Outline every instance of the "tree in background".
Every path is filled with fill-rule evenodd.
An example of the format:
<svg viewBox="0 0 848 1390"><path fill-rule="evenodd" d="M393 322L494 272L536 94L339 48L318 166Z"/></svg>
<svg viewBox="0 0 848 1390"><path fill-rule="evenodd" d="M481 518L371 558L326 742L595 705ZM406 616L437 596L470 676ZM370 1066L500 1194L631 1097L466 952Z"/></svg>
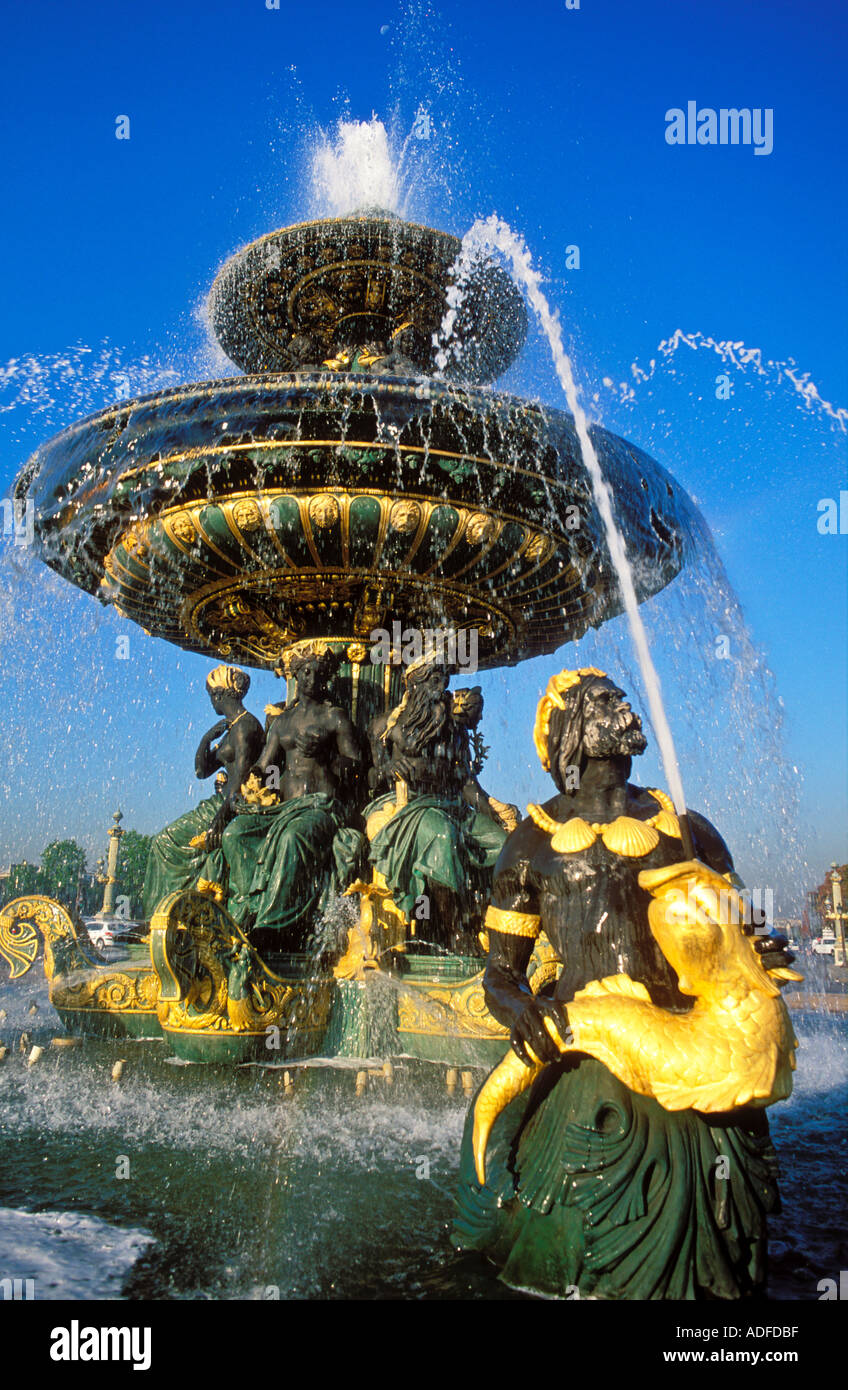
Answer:
<svg viewBox="0 0 848 1390"><path fill-rule="evenodd" d="M21 896L39 894L43 892L42 881L42 873L40 867L24 862L12 865L8 877L2 880L2 900L3 904Z"/></svg>
<svg viewBox="0 0 848 1390"><path fill-rule="evenodd" d="M41 893L57 900L73 911L84 886L86 871L86 853L74 840L54 841L43 849L41 860Z"/></svg>
<svg viewBox="0 0 848 1390"><path fill-rule="evenodd" d="M100 910L103 897L103 880L98 881L95 874L87 870L85 852L74 839L51 842L41 854L41 866L30 864L26 861L11 866L9 875L0 879L0 905L19 897L30 895L44 895L55 899L71 910L76 909L81 916L93 915ZM116 877L116 906L122 896L130 901L120 915L136 919L142 916L142 893L145 871L152 837L128 829L121 837Z"/></svg>
<svg viewBox="0 0 848 1390"><path fill-rule="evenodd" d="M121 836L116 876L117 880L116 898L123 896L129 899L129 917L139 918L143 915L142 894L145 873L152 837L128 829Z"/></svg>

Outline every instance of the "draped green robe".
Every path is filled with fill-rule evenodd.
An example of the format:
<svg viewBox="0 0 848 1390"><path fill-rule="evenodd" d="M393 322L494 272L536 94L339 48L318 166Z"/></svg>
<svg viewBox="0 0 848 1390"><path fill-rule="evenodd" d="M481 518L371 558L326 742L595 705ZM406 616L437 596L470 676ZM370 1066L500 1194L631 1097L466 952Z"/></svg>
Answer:
<svg viewBox="0 0 848 1390"><path fill-rule="evenodd" d="M176 890L193 888L200 878L220 883L224 869L224 862L220 849L209 853L204 849L190 846L190 840L208 830L222 804L222 797L217 794L207 798L157 834L152 842L146 867L143 891L143 907L145 919L150 920L158 905L166 895Z"/></svg>
<svg viewBox="0 0 848 1390"><path fill-rule="evenodd" d="M506 831L490 817L475 811L461 798L414 794L376 834L370 848L370 861L384 876L399 909L411 918L416 899L426 893L428 883L437 883L456 893L464 910L472 910L475 898L490 887L491 873L507 835ZM394 800L395 793L388 793L369 805L364 812L366 820Z"/></svg>
<svg viewBox="0 0 848 1390"><path fill-rule="evenodd" d="M252 920L251 931L274 931L294 950L303 946L315 914L324 907L330 892L341 892L356 872L363 836L345 825L345 807L334 797L325 793L310 793L268 808L246 806L225 829L221 845L229 870L228 912L241 924L250 913Z"/></svg>

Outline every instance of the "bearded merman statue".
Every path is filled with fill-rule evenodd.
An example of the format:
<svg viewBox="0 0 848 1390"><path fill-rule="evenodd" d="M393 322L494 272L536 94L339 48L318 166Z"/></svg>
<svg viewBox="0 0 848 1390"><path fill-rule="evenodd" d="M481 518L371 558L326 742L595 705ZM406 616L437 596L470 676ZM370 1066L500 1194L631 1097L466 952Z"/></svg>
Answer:
<svg viewBox="0 0 848 1390"><path fill-rule="evenodd" d="M683 863L679 823L666 793L630 784L631 759L647 747L640 720L605 673L589 668L555 675L539 705L533 739L558 793L542 806L534 805L499 855L486 923L489 943L484 985L488 1008L511 1032L512 1050L484 1084L470 1112L464 1140L456 1245L488 1253L508 1284L550 1295L619 1299L732 1299L761 1293L765 1282L766 1215L777 1207L776 1162L763 1107L789 1093L795 1043L777 984L791 977L783 938L756 936L744 919L730 852L715 828L703 817L689 813L696 860ZM536 939L544 932L561 966L557 981L536 997L525 974Z"/></svg>

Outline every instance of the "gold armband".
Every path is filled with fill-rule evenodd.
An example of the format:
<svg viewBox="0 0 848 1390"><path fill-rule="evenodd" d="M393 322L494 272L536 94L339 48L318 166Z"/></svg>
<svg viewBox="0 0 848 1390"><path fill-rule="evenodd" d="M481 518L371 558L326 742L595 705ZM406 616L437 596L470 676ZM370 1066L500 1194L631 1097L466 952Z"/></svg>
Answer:
<svg viewBox="0 0 848 1390"><path fill-rule="evenodd" d="M487 908L485 923L487 929L496 931L504 935L516 936L533 939L538 938L540 931L540 916L514 911L502 910L492 905Z"/></svg>

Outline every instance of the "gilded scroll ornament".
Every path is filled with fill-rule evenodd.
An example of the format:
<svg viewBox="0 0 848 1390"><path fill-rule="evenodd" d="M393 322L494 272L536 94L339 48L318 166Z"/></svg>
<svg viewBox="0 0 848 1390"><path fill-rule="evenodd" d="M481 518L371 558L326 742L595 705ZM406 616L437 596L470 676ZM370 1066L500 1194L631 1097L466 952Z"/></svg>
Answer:
<svg viewBox="0 0 848 1390"><path fill-rule="evenodd" d="M186 890L168 895L154 915L151 925L151 955L161 986L157 1013L161 1026L167 1033L263 1034L271 1025L286 1033L292 1048L313 1051L329 1020L332 983L328 978L282 979L267 968L223 906L211 897Z"/></svg>
<svg viewBox="0 0 848 1390"><path fill-rule="evenodd" d="M17 899L5 906L0 913L0 953L10 966L10 978L14 980L23 977L28 971L36 959L38 951L38 934L33 920L36 910L32 899Z"/></svg>
<svg viewBox="0 0 848 1390"><path fill-rule="evenodd" d="M398 992L398 1030L404 1033L455 1036L484 1039L507 1039L509 1031L492 1016L486 1005L483 989L483 971L455 985L413 987L402 984Z"/></svg>

